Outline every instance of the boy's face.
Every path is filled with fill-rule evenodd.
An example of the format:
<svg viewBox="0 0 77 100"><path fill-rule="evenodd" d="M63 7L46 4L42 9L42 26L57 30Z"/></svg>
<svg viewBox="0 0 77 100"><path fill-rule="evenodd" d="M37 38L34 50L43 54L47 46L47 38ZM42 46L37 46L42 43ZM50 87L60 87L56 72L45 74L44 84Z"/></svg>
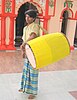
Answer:
<svg viewBox="0 0 77 100"><path fill-rule="evenodd" d="M26 14L25 19L28 25L29 24L33 22L35 18L30 17L28 14Z"/></svg>

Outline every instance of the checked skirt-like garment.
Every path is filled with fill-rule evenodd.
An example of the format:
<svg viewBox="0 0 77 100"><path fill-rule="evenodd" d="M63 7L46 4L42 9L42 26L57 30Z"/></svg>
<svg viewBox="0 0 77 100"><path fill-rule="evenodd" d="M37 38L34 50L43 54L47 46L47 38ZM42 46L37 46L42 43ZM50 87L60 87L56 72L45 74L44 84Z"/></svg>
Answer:
<svg viewBox="0 0 77 100"><path fill-rule="evenodd" d="M21 90L22 88L24 93L25 92L29 94L32 94L37 95L38 85L38 70L32 68L32 67L28 59L25 59L24 64L22 76L21 85Z"/></svg>

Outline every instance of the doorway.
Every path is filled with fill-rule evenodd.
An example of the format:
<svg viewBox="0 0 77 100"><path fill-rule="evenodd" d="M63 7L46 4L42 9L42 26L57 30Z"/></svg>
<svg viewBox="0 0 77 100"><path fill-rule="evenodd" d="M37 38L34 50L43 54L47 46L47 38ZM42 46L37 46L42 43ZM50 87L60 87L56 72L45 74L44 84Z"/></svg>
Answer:
<svg viewBox="0 0 77 100"><path fill-rule="evenodd" d="M74 42L74 46L77 47L77 23L76 21L76 26L75 33Z"/></svg>
<svg viewBox="0 0 77 100"><path fill-rule="evenodd" d="M67 26L68 18L68 11L66 11L68 10L64 11L63 16L61 17L63 17L62 21L61 32L65 34L66 35Z"/></svg>
<svg viewBox="0 0 77 100"><path fill-rule="evenodd" d="M19 47L22 43L23 42L22 38L23 34L23 28L26 24L25 17L25 13L24 15L25 11L27 11L29 9L33 9L37 11L36 5L35 7L32 3L26 2L25 4L21 4L23 5L19 8L17 17L16 18L15 31L16 35L15 33L15 47Z"/></svg>

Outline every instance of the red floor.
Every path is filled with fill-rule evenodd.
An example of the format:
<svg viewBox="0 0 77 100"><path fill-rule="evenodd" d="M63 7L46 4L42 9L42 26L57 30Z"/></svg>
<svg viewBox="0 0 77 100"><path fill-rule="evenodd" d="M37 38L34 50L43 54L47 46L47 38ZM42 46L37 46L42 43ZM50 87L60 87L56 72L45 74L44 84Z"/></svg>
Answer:
<svg viewBox="0 0 77 100"><path fill-rule="evenodd" d="M12 73L21 72L23 67L23 60L20 50L15 50L17 51L11 51L7 52L3 51L0 51L0 73ZM72 51L70 55L63 59L55 63L41 69L39 70L42 71L48 71L63 70L72 70L77 69L77 50L73 50L75 51Z"/></svg>
<svg viewBox="0 0 77 100"><path fill-rule="evenodd" d="M77 91L72 91L70 92L69 93L77 100Z"/></svg>

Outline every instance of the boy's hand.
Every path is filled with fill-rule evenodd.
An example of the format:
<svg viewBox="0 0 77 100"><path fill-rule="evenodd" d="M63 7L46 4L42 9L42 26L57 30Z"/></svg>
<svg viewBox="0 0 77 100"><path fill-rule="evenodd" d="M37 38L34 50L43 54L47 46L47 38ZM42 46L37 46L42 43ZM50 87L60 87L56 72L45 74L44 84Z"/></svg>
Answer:
<svg viewBox="0 0 77 100"><path fill-rule="evenodd" d="M25 45L27 44L23 43L20 47L22 51L23 50L25 49Z"/></svg>
<svg viewBox="0 0 77 100"><path fill-rule="evenodd" d="M21 49L23 58L27 57L26 56L26 54L25 45L27 44L23 43L20 47Z"/></svg>

